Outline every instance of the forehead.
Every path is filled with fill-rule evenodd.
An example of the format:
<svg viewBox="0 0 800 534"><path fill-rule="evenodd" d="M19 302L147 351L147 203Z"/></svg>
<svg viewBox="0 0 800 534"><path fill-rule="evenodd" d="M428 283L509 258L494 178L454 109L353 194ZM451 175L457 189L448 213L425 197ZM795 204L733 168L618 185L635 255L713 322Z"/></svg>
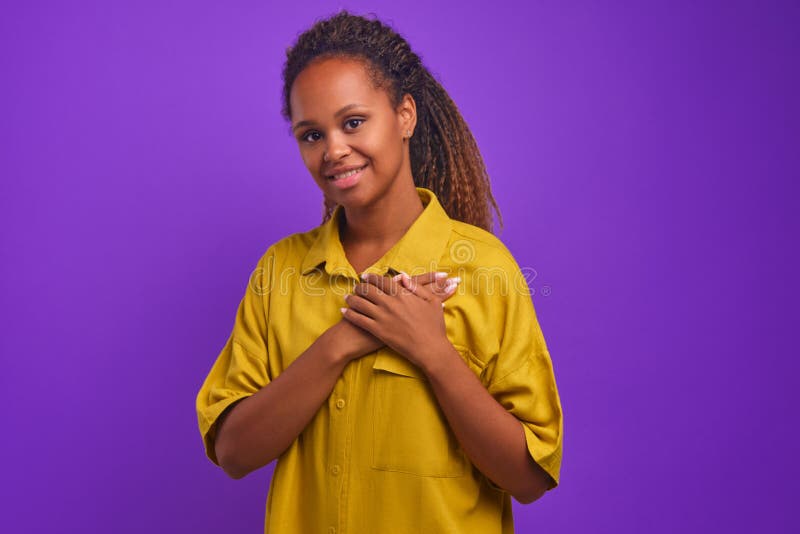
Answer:
<svg viewBox="0 0 800 534"><path fill-rule="evenodd" d="M372 107L383 106L391 106L386 91L374 87L362 62L350 59L330 58L309 65L296 78L290 93L290 103L294 120L321 120L333 116L336 111L348 104L359 103Z"/></svg>

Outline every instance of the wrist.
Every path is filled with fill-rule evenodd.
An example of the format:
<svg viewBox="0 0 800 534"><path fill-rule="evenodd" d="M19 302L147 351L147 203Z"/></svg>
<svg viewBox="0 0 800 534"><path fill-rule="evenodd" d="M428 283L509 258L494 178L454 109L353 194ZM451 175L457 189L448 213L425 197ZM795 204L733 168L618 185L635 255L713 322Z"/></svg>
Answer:
<svg viewBox="0 0 800 534"><path fill-rule="evenodd" d="M323 343L327 357L335 364L348 364L354 357L346 342L344 334L341 327L341 322L335 325L324 332L320 338Z"/></svg>
<svg viewBox="0 0 800 534"><path fill-rule="evenodd" d="M444 338L441 342L428 346L423 354L419 357L420 367L426 376L430 379L438 378L452 368L454 361L462 359L459 354L448 338Z"/></svg>

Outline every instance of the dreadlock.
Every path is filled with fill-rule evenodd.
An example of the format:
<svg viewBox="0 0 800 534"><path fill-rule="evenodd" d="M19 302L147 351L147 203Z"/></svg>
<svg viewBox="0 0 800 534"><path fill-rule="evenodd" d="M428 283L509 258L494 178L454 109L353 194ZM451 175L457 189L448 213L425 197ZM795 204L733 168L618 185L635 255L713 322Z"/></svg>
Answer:
<svg viewBox="0 0 800 534"><path fill-rule="evenodd" d="M475 139L455 104L446 91L423 64L421 58L412 51L407 41L373 14L371 19L342 10L329 18L317 21L311 28L299 35L295 44L286 50L287 59L283 69L283 99L282 116L291 123L290 90L301 71L313 62L332 57L344 57L362 62L373 85L386 90L394 108L398 107L404 94L409 93L415 100L417 111L417 124L410 145L411 169L415 185L433 190L449 217L493 232L492 206L496 212L502 229L502 218L492 193L486 168ZM335 204L326 197L323 212L323 224L332 214Z"/></svg>

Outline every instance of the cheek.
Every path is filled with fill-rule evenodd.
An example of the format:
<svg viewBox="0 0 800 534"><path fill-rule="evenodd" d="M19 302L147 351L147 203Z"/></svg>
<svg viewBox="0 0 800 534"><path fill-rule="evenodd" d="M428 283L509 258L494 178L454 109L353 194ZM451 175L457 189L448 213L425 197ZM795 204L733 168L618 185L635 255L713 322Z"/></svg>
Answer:
<svg viewBox="0 0 800 534"><path fill-rule="evenodd" d="M303 144L298 144L298 149L301 157L303 161L306 165L310 165L314 152L314 148L310 146Z"/></svg>
<svg viewBox="0 0 800 534"><path fill-rule="evenodd" d="M377 171L392 172L402 157L401 147L399 142L393 142L390 132L384 132L381 134L361 141L352 147L366 157L370 159Z"/></svg>
<svg viewBox="0 0 800 534"><path fill-rule="evenodd" d="M316 176L316 174L319 170L321 162L321 156L318 156L313 148L300 148L300 155L304 165L309 171L312 175Z"/></svg>

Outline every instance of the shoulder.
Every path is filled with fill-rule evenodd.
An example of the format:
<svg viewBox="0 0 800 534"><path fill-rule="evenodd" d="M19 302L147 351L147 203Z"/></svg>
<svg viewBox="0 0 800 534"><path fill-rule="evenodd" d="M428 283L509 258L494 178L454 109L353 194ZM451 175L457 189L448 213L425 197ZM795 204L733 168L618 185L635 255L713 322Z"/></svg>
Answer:
<svg viewBox="0 0 800 534"><path fill-rule="evenodd" d="M531 299L530 279L536 276L535 270L520 266L516 258L506 244L493 234L479 227L458 221L453 221L450 241L445 252L447 267L462 279L464 292L468 292L477 299L485 301L485 305L496 309L520 306L520 298L524 298L527 304Z"/></svg>
<svg viewBox="0 0 800 534"><path fill-rule="evenodd" d="M266 295L272 293L271 289L277 284L282 282L286 273L293 274L297 272L303 260L321 231L321 226L304 232L295 232L268 244L266 249L261 255L256 266L250 276L249 284L259 295Z"/></svg>
<svg viewBox="0 0 800 534"><path fill-rule="evenodd" d="M296 232L288 235L276 241L269 243L266 251L262 253L259 263L263 265L272 264L284 265L299 264L308 252L313 244L317 239L323 227L319 226L310 230L301 232Z"/></svg>
<svg viewBox="0 0 800 534"><path fill-rule="evenodd" d="M447 252L454 263L472 264L476 267L494 267L510 271L516 271L520 269L516 259L505 243L492 233L471 224L456 220L452 220L452 228Z"/></svg>

